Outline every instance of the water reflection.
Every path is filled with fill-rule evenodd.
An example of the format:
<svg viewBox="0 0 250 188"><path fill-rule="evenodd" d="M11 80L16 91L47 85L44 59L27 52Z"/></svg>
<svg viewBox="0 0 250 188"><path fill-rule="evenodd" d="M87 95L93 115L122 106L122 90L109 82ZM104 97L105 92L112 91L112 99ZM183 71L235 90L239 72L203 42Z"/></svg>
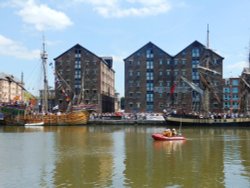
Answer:
<svg viewBox="0 0 250 188"><path fill-rule="evenodd" d="M159 150L161 151L163 150L168 154L178 151L181 151L182 149L182 145L186 143L186 140L178 140L174 141L156 141L152 142L153 144L153 146L155 150Z"/></svg>
<svg viewBox="0 0 250 188"><path fill-rule="evenodd" d="M160 131L162 127L136 126L77 126L75 127L46 127L42 130L27 129L23 127L0 127L0 146L1 150L0 161L0 187L44 187L220 187L249 187L250 183L250 128L184 128L182 132L189 139L185 141L155 141L151 138L151 134Z"/></svg>
<svg viewBox="0 0 250 188"><path fill-rule="evenodd" d="M34 134L27 133L19 134L11 133L6 134L0 134L0 146L1 150L0 161L0 187L28 187L32 185L32 187L41 187L38 185L42 185L45 187L52 187L53 171L55 167L55 146L53 140L53 134L34 133Z"/></svg>
<svg viewBox="0 0 250 188"><path fill-rule="evenodd" d="M245 137L248 138L249 135L244 135L249 132L244 132L242 133L240 132L237 134L224 135L224 139L227 143L224 148L224 165L225 183L227 187L231 186L232 187L237 187L237 182L241 182L242 187L248 187L249 185L250 173L250 167L249 169L250 162L247 160L245 160L246 155L245 155L247 151L249 157L249 150L242 152L241 153L242 149L245 149L250 146L250 139L241 139Z"/></svg>

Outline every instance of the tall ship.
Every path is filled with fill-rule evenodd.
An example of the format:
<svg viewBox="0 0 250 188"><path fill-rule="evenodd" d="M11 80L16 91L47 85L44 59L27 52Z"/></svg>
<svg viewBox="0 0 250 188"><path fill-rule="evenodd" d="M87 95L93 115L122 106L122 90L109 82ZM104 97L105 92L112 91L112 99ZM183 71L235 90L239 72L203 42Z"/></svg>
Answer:
<svg viewBox="0 0 250 188"><path fill-rule="evenodd" d="M196 84L184 77L181 77L180 80L184 81L189 87L199 98L201 102L200 102L198 107L192 111L186 112L181 106L174 110L170 113L166 115L166 120L168 125L185 125L198 126L205 125L212 126L210 125L221 126L237 126L241 125L245 126L249 126L250 122L250 84L250 67L244 68L242 73L239 79L239 107L237 112L233 112L233 111L229 109L225 111L220 110L215 112L211 110L211 106L214 100L218 106L222 106L223 98L223 88L220 89L220 91L217 91L218 87L213 84L216 76L221 76L221 72L218 72L213 69L211 65L214 60L210 57L206 56L197 67L198 73L199 73L200 83ZM250 57L249 60L250 63Z"/></svg>
<svg viewBox="0 0 250 188"><path fill-rule="evenodd" d="M58 111L57 113L53 113L48 110L48 91L47 68L47 54L45 50L45 43L43 40L43 48L41 54L41 59L43 71L43 82L42 99L42 108L40 112L38 112L31 108L30 105L20 104L4 104L0 106L0 111L4 116L4 125L42 125L46 126L69 125L82 125L87 124L89 119L91 109L85 109L80 100L76 101L75 100L74 92L72 95L74 97L70 98L69 96L67 97L68 103L67 111L63 112ZM64 82L61 79L60 82Z"/></svg>

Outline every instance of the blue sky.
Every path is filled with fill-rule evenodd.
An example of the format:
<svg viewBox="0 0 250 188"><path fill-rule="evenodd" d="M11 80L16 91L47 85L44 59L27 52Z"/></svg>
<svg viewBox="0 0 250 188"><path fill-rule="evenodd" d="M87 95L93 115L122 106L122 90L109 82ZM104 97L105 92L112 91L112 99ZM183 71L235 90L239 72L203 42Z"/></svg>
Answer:
<svg viewBox="0 0 250 188"><path fill-rule="evenodd" d="M0 0L0 59L1 67L0 72L12 74L20 79L22 71L24 75L25 87L34 94L39 86L42 76L40 72L41 68L40 53L42 46L42 36L45 35L47 47L47 51L49 56L48 63L53 62L53 59L78 43L99 56L113 56L114 60L114 65L113 67L116 72L115 83L116 90L124 97L124 65L123 60L148 42L151 41L169 54L174 55L196 40L206 45L206 36L207 24L209 24L210 30L210 48L220 54L224 59L223 77L235 77L241 74L243 67L248 66L248 58L250 39L250 0L221 0L217 1L213 0L206 1L194 0L97 0ZM53 87L54 83L53 72L52 67L49 67L49 85Z"/></svg>

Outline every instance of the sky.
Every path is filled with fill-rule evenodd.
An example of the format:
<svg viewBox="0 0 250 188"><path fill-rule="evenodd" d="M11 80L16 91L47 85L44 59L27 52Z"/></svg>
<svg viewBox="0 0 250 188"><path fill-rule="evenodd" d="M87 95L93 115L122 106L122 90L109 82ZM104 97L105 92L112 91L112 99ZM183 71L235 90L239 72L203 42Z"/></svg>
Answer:
<svg viewBox="0 0 250 188"><path fill-rule="evenodd" d="M207 26L209 23L209 47L224 58L223 69L223 78L236 77L240 75L244 67L248 67L248 57L250 49L250 0L240 0L236 1L232 0L171 0L0 0L0 72L11 74L20 79L22 71L24 75L25 88L35 95L42 82L41 65L40 55L42 48L43 35L45 38L46 46L46 50L48 54L48 64L53 63L55 58L63 53L78 43L98 56L113 56L113 68L115 71L115 90L120 93L120 96L124 96L124 59L130 55L150 41L171 55L175 55L196 40L205 45L207 44ZM53 89L54 85L53 66L48 66L48 72L49 84Z"/></svg>

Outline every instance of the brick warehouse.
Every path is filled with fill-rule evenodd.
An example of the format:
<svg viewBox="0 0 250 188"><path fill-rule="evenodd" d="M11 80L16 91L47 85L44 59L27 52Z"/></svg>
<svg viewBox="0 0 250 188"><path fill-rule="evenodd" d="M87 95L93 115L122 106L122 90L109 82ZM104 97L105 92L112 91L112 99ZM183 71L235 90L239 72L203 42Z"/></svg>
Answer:
<svg viewBox="0 0 250 188"><path fill-rule="evenodd" d="M114 88L114 78L115 72L112 67L113 63L113 59L110 57L99 57L85 48L78 44L77 44L71 48L60 55L54 59L55 63L56 80L55 83L55 93L56 103L59 104L59 109L65 111L70 100L74 100L74 104L80 101L84 104L89 106L93 106L98 113L107 112L114 112L115 89Z"/></svg>
<svg viewBox="0 0 250 188"><path fill-rule="evenodd" d="M175 109L187 112L208 110L212 112L220 112L222 109L222 89L223 81L222 77L223 59L225 59L199 42L195 41L174 56L170 55L151 42L148 43L133 53L124 60L125 64L125 112L161 112L165 109L168 110ZM193 83L203 91L210 91L205 96L200 94L189 86L190 85L183 79L183 77ZM199 66L206 67L222 74L211 74L205 69L201 71ZM204 109L204 98L207 99L207 107Z"/></svg>

